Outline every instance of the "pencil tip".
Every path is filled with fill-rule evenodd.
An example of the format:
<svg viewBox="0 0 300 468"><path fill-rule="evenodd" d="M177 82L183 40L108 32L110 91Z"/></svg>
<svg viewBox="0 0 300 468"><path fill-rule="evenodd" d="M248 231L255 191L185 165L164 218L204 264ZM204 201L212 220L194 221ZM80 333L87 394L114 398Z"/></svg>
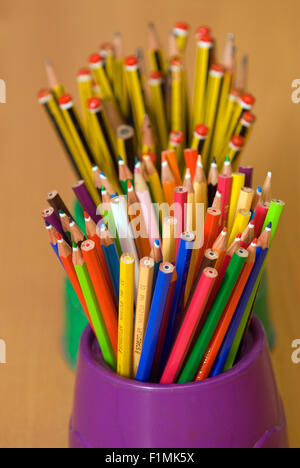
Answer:
<svg viewBox="0 0 300 468"><path fill-rule="evenodd" d="M59 242L60 241L62 240L62 236L56 231L56 238Z"/></svg>
<svg viewBox="0 0 300 468"><path fill-rule="evenodd" d="M72 246L73 250L76 249L77 249L77 245L73 240L72 242Z"/></svg>

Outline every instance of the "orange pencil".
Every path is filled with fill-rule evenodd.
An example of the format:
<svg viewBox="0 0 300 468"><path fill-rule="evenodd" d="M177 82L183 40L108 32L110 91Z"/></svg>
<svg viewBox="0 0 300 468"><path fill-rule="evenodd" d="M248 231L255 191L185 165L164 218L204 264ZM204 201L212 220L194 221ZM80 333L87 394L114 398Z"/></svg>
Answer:
<svg viewBox="0 0 300 468"><path fill-rule="evenodd" d="M135 240L140 259L149 256L150 250L151 248L148 236L147 229L142 210L141 204L137 196L133 186L130 180L127 181L128 203L128 210L131 223L132 230L135 237ZM139 223L137 225L135 219L139 219Z"/></svg>
<svg viewBox="0 0 300 468"><path fill-rule="evenodd" d="M227 234L227 229L225 226L218 237L214 243L212 249L216 252L218 253L218 259L215 266L215 269L219 272L220 268L222 264L226 253L227 245L227 238L228 232Z"/></svg>
<svg viewBox="0 0 300 468"><path fill-rule="evenodd" d="M72 249L57 231L56 236L58 246L58 250L59 256L69 279L80 302L83 309L88 319L92 329L94 329L85 299L84 298L81 287L79 283L73 263L72 256Z"/></svg>
<svg viewBox="0 0 300 468"><path fill-rule="evenodd" d="M85 236L84 235L74 220L69 220L69 230L71 234L71 238L72 242L74 242L78 245L79 245L85 240Z"/></svg>
<svg viewBox="0 0 300 468"><path fill-rule="evenodd" d="M103 271L108 283L109 289L111 291L112 297L115 297L112 283L110 279L110 275L108 267L101 247L101 242L100 238L97 233L97 228L96 224L86 211L84 214L85 222L87 238L95 243L97 253L101 267L102 271Z"/></svg>
<svg viewBox="0 0 300 468"><path fill-rule="evenodd" d="M165 154L165 152L162 153L161 175L162 185L166 201L171 206L174 202L174 191L176 186L176 182L173 174L169 166L167 158Z"/></svg>
<svg viewBox="0 0 300 468"><path fill-rule="evenodd" d="M163 162L163 157L165 156L168 162L168 164L171 170L175 180L176 184L176 186L180 186L182 185L182 181L177 161L176 152L173 150L167 150L162 152L161 156Z"/></svg>
<svg viewBox="0 0 300 468"><path fill-rule="evenodd" d="M248 248L248 256L229 300L220 320L209 345L201 364L197 374L196 381L203 380L208 377L213 365L231 322L238 304L255 262L256 250L256 238Z"/></svg>
<svg viewBox="0 0 300 468"><path fill-rule="evenodd" d="M90 240L87 240L81 244L81 249L94 289L98 301L112 346L117 355L118 337L118 333L117 310L113 300L113 296L110 291L107 280L108 276L105 276L100 264L96 249L96 243Z"/></svg>
<svg viewBox="0 0 300 468"><path fill-rule="evenodd" d="M204 227L204 238L202 247L200 248L197 260L194 278L195 279L199 270L205 250L212 247L215 241L218 234L219 224L220 219L221 215L221 211L213 208L208 208L205 220Z"/></svg>

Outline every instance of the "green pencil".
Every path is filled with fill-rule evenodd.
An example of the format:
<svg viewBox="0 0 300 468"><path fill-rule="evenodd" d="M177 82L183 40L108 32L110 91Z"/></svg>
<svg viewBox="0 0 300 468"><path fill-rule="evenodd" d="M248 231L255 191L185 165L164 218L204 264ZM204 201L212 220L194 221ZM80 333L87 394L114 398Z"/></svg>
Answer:
<svg viewBox="0 0 300 468"><path fill-rule="evenodd" d="M224 371L231 369L234 363L247 325L258 290L264 270L269 252L268 253L263 264L261 270L250 298L242 320L239 327L234 341L231 348L224 367ZM272 200L268 211L262 231L266 228L271 221L272 227L270 239L270 248L271 246L278 227L278 225L285 203L280 200Z"/></svg>
<svg viewBox="0 0 300 468"><path fill-rule="evenodd" d="M131 173L127 165L123 159L119 155L119 162L118 160L119 170L119 179L122 190L125 195L129 194L128 193L128 181L130 180L133 186L134 184L133 176Z"/></svg>
<svg viewBox="0 0 300 468"><path fill-rule="evenodd" d="M225 308L240 273L247 257L248 257L248 252L244 249L241 248L236 251L231 260L218 292L195 344L187 361L178 381L178 383L184 383L193 381L202 359Z"/></svg>
<svg viewBox="0 0 300 468"><path fill-rule="evenodd" d="M98 342L105 362L114 370L116 370L117 363L116 356L113 349L107 330L96 296L89 274L80 249L73 242L73 261L76 273L88 308Z"/></svg>

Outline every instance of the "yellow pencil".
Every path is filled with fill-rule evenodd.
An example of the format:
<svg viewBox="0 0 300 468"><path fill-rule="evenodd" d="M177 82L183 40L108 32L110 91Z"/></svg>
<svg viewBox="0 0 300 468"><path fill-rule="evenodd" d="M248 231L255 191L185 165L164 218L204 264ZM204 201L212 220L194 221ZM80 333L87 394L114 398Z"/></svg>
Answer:
<svg viewBox="0 0 300 468"><path fill-rule="evenodd" d="M251 210L251 208L254 196L254 190L251 188L247 187L243 187L241 190L238 201L237 205L237 209L236 212L237 212L242 209L249 211Z"/></svg>
<svg viewBox="0 0 300 468"><path fill-rule="evenodd" d="M241 190L245 185L245 174L239 173L233 173L232 176L233 180L232 181L232 188L230 202L227 227L229 234L231 231L233 226L234 218L235 218L237 205Z"/></svg>
<svg viewBox="0 0 300 468"><path fill-rule="evenodd" d="M218 110L218 106L222 82L224 74L223 69L220 65L214 65L210 68L207 89L207 94L205 106L205 112L204 123L210 130L205 141L202 153L203 165L207 170L211 162L211 145L214 133L216 118Z"/></svg>
<svg viewBox="0 0 300 468"><path fill-rule="evenodd" d="M192 131L199 124L203 122L204 114L205 95L206 91L208 72L210 66L213 44L213 42L209 35L205 35L197 39L197 44L196 67L194 83L193 105L192 114Z"/></svg>
<svg viewBox="0 0 300 468"><path fill-rule="evenodd" d="M133 113L134 123L138 141L141 145L141 136L142 127L144 120L146 112L143 93L142 89L141 82L139 75L139 67L138 58L135 56L130 56L125 59L125 67L128 90L129 97Z"/></svg>
<svg viewBox="0 0 300 468"><path fill-rule="evenodd" d="M151 97L151 111L157 134L160 145L159 146L160 151L163 149L167 148L168 142L168 130L166 113L164 101L163 90L163 80L161 72L152 72L149 78L149 82Z"/></svg>
<svg viewBox="0 0 300 468"><path fill-rule="evenodd" d="M177 219L171 216L163 219L163 224L162 235L163 239L162 246L162 254L164 262L175 263L176 257L176 243L177 223Z"/></svg>
<svg viewBox="0 0 300 468"><path fill-rule="evenodd" d="M133 368L132 356L133 342L133 329L134 307L134 291L135 261L133 255L125 253L121 256L120 263L120 280L119 303L118 339L117 373L121 376L127 378L132 378L133 374L132 370Z"/></svg>
<svg viewBox="0 0 300 468"><path fill-rule="evenodd" d="M138 367L142 350L143 342L148 320L149 312L151 303L154 266L154 260L150 257L145 257L140 260L139 278L138 291L137 295L136 310L134 332L133 361L133 376L135 377Z"/></svg>
<svg viewBox="0 0 300 468"><path fill-rule="evenodd" d="M242 234L248 225L251 217L251 211L241 209L237 212L233 225L233 227L230 234L228 241L228 247L232 243L238 234L240 233Z"/></svg>

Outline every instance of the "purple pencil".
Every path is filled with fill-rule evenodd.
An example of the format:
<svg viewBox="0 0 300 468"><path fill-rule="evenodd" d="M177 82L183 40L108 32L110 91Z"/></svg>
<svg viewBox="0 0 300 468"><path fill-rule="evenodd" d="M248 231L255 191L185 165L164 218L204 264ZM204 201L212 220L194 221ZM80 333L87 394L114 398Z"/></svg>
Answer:
<svg viewBox="0 0 300 468"><path fill-rule="evenodd" d="M70 246L70 241L63 230L61 222L59 218L56 214L53 207L50 207L42 211L42 216L44 219L46 221L56 229L56 230L64 239Z"/></svg>
<svg viewBox="0 0 300 468"><path fill-rule="evenodd" d="M253 171L253 167L249 166L240 166L239 169L239 173L241 173L245 174L245 186L251 188L252 188Z"/></svg>
<svg viewBox="0 0 300 468"><path fill-rule="evenodd" d="M96 213L97 211L95 204L92 199L87 189L84 181L80 179L72 188L74 192L84 211L86 211L97 225L99 221L101 221L102 217Z"/></svg>

